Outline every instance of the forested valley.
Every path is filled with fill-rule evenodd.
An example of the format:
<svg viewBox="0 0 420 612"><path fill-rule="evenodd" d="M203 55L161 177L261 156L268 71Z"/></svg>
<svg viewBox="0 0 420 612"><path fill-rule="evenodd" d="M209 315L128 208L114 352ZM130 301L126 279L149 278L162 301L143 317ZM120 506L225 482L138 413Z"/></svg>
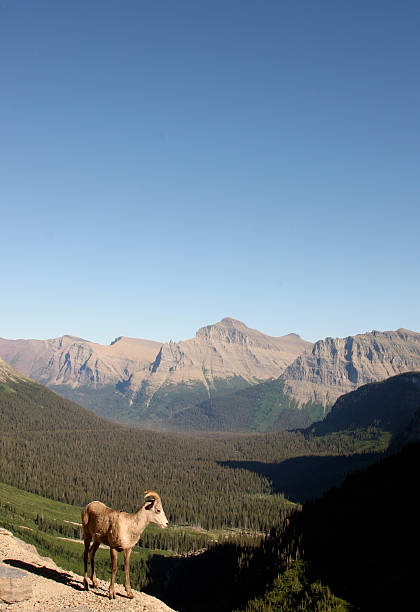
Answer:
<svg viewBox="0 0 420 612"><path fill-rule="evenodd" d="M142 504L145 489L156 489L162 497L164 509L174 529L164 532L151 529L142 539L142 546L163 552L143 557L133 566L133 585L157 596L179 611L217 610L318 610L376 609L368 606L381 602L386 610L386 602L379 592L380 577L389 574L402 599L404 576L411 577L409 550L405 550L407 563L399 574L397 545L400 533L407 544L412 524L412 506L407 510L405 501L414 477L413 470L419 451L380 462L395 432L391 421L378 418L386 394L382 385L375 389L377 401L362 394L372 413L360 428L354 418L349 425L341 416L340 429L286 431L256 435L199 434L189 435L156 433L117 425L91 413L35 383L10 381L0 387L1 432L0 437L0 480L17 488L80 507L95 498L113 507L132 512ZM57 527L40 514L30 519L42 533L57 533ZM67 556L69 565L79 565L79 554L60 544L59 555ZM368 574L373 584L371 600L363 596ZM417 397L410 386L411 402L404 424L410 419ZM366 472L358 472L339 486L347 474L373 464ZM396 377L391 384L407 386L407 377ZM65 537L77 536L77 528L67 527ZM394 475L395 484L386 485L389 473ZM333 486L337 487L317 500L313 500ZM408 476L403 480L398 475L403 468ZM385 561L378 566L377 550ZM7 508L13 525L13 508ZM104 562L102 571L108 572L108 563ZM59 549L50 541L51 550Z"/></svg>
<svg viewBox="0 0 420 612"><path fill-rule="evenodd" d="M0 392L1 409L0 466L3 481L23 489L61 501L82 506L93 499L99 499L112 507L132 511L141 506L145 489L156 489L162 497L166 513L172 523L195 525L208 529L222 528L240 528L264 531L281 522L287 515L292 504L284 496L280 482L273 491L273 471L285 464L283 479L286 485L292 483L295 466L291 458L299 457L297 465L306 457L309 466L314 457L321 457L342 456L343 466L332 465L332 485L347 472L349 460L357 465L371 460L370 453L386 445L386 436L373 430L360 433L360 439L330 436L309 438L304 432L281 432L259 435L189 435L156 433L117 425L95 415L35 383L9 383L7 390ZM294 502L302 501L308 492L302 491L300 495L289 495ZM307 484L312 489L315 481L312 475ZM327 469L327 477L320 488L328 484L330 474Z"/></svg>

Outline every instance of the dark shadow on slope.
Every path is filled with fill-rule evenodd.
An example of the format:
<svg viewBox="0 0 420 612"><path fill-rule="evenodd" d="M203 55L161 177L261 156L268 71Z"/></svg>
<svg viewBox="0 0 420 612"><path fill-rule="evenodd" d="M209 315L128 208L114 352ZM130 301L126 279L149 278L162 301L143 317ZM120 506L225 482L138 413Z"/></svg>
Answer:
<svg viewBox="0 0 420 612"><path fill-rule="evenodd" d="M418 484L418 467L420 463L420 442L405 446L398 454L388 456L363 470L351 474L340 487L332 489L316 500L304 505L302 512L296 513L290 522L290 535L299 540L303 558L310 565L312 577L327 583L336 594L364 611L410 611L418 608L418 552L420 545L418 522L420 507L417 494Z"/></svg>
<svg viewBox="0 0 420 612"><path fill-rule="evenodd" d="M43 577L68 586L76 590L83 591L84 589L83 584L78 581L70 574L62 570L56 570L42 566L42 567L16 559L4 559L3 563L10 565L14 567Z"/></svg>
<svg viewBox="0 0 420 612"><path fill-rule="evenodd" d="M274 576L277 570L276 565L271 562L271 568L267 566L268 560L262 547L247 547L244 543L225 542L213 546L205 552L194 556L179 558L154 555L148 562L148 584L140 589L144 592L158 598L179 612L229 612L236 609L243 609L250 598L265 592L266 586ZM135 574L135 565L131 572Z"/></svg>
<svg viewBox="0 0 420 612"><path fill-rule="evenodd" d="M346 456L305 456L288 459L280 463L267 463L255 461L228 461L220 462L220 465L234 469L244 469L249 470L269 479L275 493L283 493L285 497L294 502L301 503L317 497L330 488L341 484L347 475L356 470L363 469L383 456L378 453L368 453Z"/></svg>

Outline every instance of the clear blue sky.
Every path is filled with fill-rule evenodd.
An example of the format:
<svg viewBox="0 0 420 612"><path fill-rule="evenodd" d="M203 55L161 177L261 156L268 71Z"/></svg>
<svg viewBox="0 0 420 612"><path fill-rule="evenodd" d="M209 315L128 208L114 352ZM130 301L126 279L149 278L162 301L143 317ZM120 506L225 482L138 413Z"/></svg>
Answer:
<svg viewBox="0 0 420 612"><path fill-rule="evenodd" d="M198 328L229 315L274 336L296 331L307 340L402 327L420 331L419 233L420 203L419 109L420 7L419 1L166 0L0 0L0 185L2 274L0 308L0 336L46 338L69 333L107 344L118 335L164 340L191 338Z"/></svg>

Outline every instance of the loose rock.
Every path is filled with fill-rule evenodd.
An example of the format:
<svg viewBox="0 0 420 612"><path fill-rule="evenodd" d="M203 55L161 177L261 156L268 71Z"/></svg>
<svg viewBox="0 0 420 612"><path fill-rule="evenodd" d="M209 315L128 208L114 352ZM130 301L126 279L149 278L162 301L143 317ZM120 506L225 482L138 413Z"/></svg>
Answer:
<svg viewBox="0 0 420 612"><path fill-rule="evenodd" d="M27 600L32 597L32 586L30 578L27 572L0 563L0 601L10 604Z"/></svg>

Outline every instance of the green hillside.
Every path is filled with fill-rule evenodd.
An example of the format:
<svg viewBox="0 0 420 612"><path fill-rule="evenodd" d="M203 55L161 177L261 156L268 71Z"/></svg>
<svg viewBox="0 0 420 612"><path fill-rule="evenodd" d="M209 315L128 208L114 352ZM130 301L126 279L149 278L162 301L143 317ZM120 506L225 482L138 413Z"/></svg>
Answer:
<svg viewBox="0 0 420 612"><path fill-rule="evenodd" d="M248 387L237 391L219 394L167 419L164 424L170 428L180 431L215 431L238 432L260 432L307 427L324 416L324 409L320 404L310 403L303 406L298 406L297 402L284 392L284 383L277 379Z"/></svg>

